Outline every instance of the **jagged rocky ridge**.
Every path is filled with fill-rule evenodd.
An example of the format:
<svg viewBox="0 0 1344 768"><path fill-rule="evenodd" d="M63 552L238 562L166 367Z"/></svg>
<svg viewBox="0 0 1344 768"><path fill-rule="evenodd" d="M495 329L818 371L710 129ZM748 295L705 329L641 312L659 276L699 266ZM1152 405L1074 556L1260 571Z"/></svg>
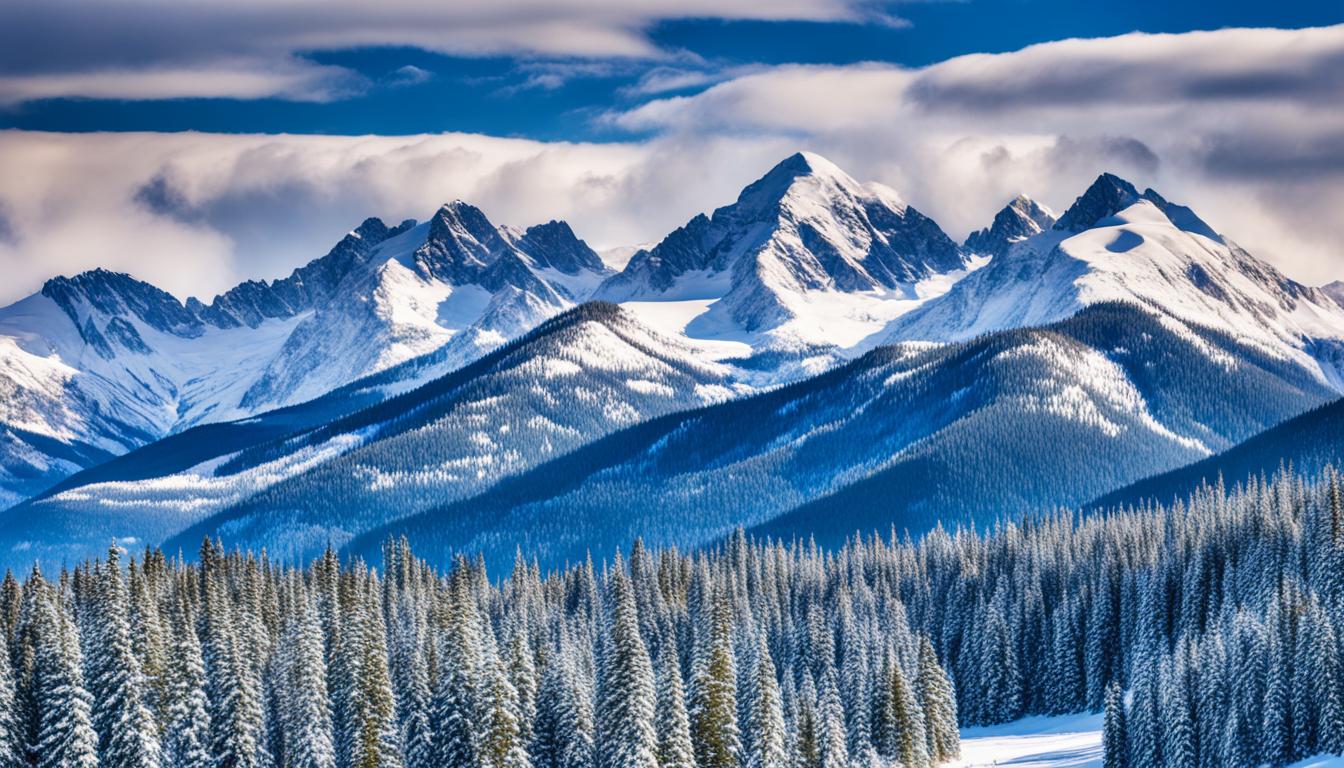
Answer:
<svg viewBox="0 0 1344 768"><path fill-rule="evenodd" d="M205 304L193 298L183 303L163 291L126 275L99 270L49 281L40 293L0 310L0 423L4 427L0 469L0 508L41 490L73 472L197 423L226 420L312 399L342 385L380 371L398 370L405 381L383 380L390 392L450 371L583 299L609 271L565 223L555 221L518 233L493 226L479 209L458 201L442 207L427 223L407 221L393 228L371 218L343 238L328 254L271 283L248 281Z"/></svg>
<svg viewBox="0 0 1344 768"><path fill-rule="evenodd" d="M1001 329L1045 324L1070 316L1086 305L1110 301L1130 302L1178 322L1193 322L1216 328L1273 355L1294 360L1336 390L1344 387L1344 310L1320 289L1307 287L1287 277L1216 232L1187 207L1170 202L1151 189L1140 194L1132 184L1110 174L1102 174L1050 229L1011 245L1006 252L952 287L949 291L893 321L883 339L887 341L915 340L954 341Z"/></svg>

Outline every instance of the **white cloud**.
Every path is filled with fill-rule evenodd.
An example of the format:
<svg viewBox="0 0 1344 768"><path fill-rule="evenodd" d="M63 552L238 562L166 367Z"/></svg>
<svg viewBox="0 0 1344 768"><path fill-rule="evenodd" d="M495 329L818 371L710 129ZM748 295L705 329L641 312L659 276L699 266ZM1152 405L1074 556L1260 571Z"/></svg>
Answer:
<svg viewBox="0 0 1344 768"><path fill-rule="evenodd" d="M1001 202L1023 190L1061 208L1099 171L1112 170L1189 203L1230 236L1304 280L1324 281L1344 274L1344 163L1344 26L1304 30L1239 29L1176 35L1131 34L1109 39L1059 41L1006 54L964 56L917 70L875 63L849 66L782 66L743 75L693 95L657 99L605 118L619 128L668 134L786 137L828 155L860 177L887 181L958 236L983 224Z"/></svg>
<svg viewBox="0 0 1344 768"><path fill-rule="evenodd" d="M916 70L877 65L834 67L789 66L746 72L692 97L663 97L608 119L621 126L654 133L647 141L602 144L552 143L461 134L396 137L0 133L0 274L0 301L18 298L52 275L103 265L124 269L181 294L211 295L239 279L278 276L320 254L365 216L425 218L442 202L458 197L474 202L499 224L528 225L558 216L598 248L655 240L698 213L732 200L741 187L794 149L825 153L860 179L884 181L958 238L984 224L1005 201L1024 191L1061 210L1101 171L1112 170L1194 208L1217 228L1300 280L1323 282L1344 277L1344 118L1339 109L1344 27L1305 31L1246 30L1049 44L1006 55L967 57ZM997 83L1021 98L998 99Z"/></svg>
<svg viewBox="0 0 1344 768"><path fill-rule="evenodd" d="M0 104L55 97L151 99L196 96L246 98L325 99L343 93L351 73L300 61L296 55L306 51L378 46L408 46L442 53L473 55L502 54L547 57L660 59L676 55L659 49L646 34L659 21L683 18L896 22L876 10L871 0L650 0L385 0L373 3L360 0L9 0L0 4Z"/></svg>
<svg viewBox="0 0 1344 768"><path fill-rule="evenodd" d="M274 60L250 59L194 64L178 67L97 70L88 72L0 75L0 105L11 105L41 99L72 96L108 99L154 100L191 97L253 99L273 97L296 101L328 101L360 91L366 85L358 75L344 68L320 65L298 59L281 58Z"/></svg>

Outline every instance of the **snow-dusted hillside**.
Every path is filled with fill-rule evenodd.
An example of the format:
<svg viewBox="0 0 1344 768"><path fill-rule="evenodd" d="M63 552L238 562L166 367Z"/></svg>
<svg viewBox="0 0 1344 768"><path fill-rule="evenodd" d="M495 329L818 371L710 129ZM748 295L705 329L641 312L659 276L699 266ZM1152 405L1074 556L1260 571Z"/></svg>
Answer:
<svg viewBox="0 0 1344 768"><path fill-rule="evenodd" d="M586 296L610 270L560 221L517 232L493 226L479 210L459 201L442 207L427 223L406 222L392 229L372 218L348 235L325 256L273 283L246 282L206 305L194 299L183 304L165 292L125 275L98 270L47 282L42 291L0 311L0 509L74 472L195 424L232 419L311 399L349 382L437 351L432 364L406 367L401 389L451 370L531 328Z"/></svg>
<svg viewBox="0 0 1344 768"><path fill-rule="evenodd" d="M885 340L955 341L1006 328L1040 325L1070 316L1086 305L1126 300L1172 319L1174 329L1193 322L1229 333L1240 342L1301 364L1335 389L1344 389L1344 310L1321 290L1298 284L1215 232L1188 208L1171 203L1150 189L1141 194L1130 183L1109 174L1100 177L1049 230L1021 241L937 299L894 321Z"/></svg>
<svg viewBox="0 0 1344 768"><path fill-rule="evenodd" d="M926 530L936 524L990 520L1056 505L1084 503L1106 490L1210 454L1334 395L1300 367L1248 349L1232 368L1203 352L1226 356L1239 347L1233 339L1214 330L1170 330L1160 318L1128 305L1104 304L1046 328L1000 332L961 344L888 346L821 376L766 393L637 425L500 484L474 499L436 509L360 537L350 551L371 555L386 535L408 535L427 553L484 550L492 565L510 560L517 545L552 565L583 558L583 552L628 545L637 535L651 543L687 546L710 541L741 525L784 539L814 536L824 544L838 543L855 531Z"/></svg>
<svg viewBox="0 0 1344 768"><path fill-rule="evenodd" d="M367 391L376 378L297 408L225 425L205 425L170 438L172 455L193 455L191 461L175 463L155 444L62 483L55 494L17 507L0 518L8 542L29 557L38 550L59 561L97 552L111 537L158 542L213 514L226 510L210 530L227 530L230 541L254 540L281 554L306 555L387 520L480 492L500 477L529 468L615 430L673 411L726 400L741 392L731 367L697 360L687 347L650 331L613 304L586 304L546 323L524 337L451 374L386 401L351 412L344 402Z"/></svg>
<svg viewBox="0 0 1344 768"><path fill-rule="evenodd" d="M745 189L734 203L695 218L651 249L637 252L621 272L605 281L596 297L629 304L631 309L662 330L681 333L722 354L744 354L765 349L847 348L947 287L973 263L934 223L880 184L861 184L821 156L801 152L786 159Z"/></svg>

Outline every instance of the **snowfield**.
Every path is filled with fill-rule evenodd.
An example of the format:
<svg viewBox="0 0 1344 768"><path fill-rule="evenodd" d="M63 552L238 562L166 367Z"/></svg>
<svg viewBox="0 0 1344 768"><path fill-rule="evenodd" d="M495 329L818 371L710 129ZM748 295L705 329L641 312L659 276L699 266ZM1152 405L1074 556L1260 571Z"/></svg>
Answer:
<svg viewBox="0 0 1344 768"><path fill-rule="evenodd" d="M1013 766L1017 768L1100 768L1103 764L1101 713L1083 713L1055 717L1043 716L1029 717L999 726L961 728L961 759L949 765L959 768L978 768L984 766ZM1287 768L1344 768L1344 756L1320 755L1293 763Z"/></svg>
<svg viewBox="0 0 1344 768"><path fill-rule="evenodd" d="M961 760L951 765L968 768L983 766L1018 766L1022 768L1089 768L1102 766L1102 713L1084 713L1054 717L1039 716L1026 718L998 726L961 728Z"/></svg>

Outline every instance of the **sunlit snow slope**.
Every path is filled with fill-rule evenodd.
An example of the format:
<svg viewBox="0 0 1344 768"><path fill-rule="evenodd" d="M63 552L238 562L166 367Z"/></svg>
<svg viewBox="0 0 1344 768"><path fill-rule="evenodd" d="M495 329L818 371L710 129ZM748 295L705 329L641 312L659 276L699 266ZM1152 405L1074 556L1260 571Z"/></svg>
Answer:
<svg viewBox="0 0 1344 768"><path fill-rule="evenodd" d="M1128 182L1108 174L1100 177L1050 229L1011 245L1006 252L943 295L893 322L885 340L964 340L994 330L1043 324L1071 315L1084 306L1111 301L1128 301L1172 319L1174 329L1191 322L1224 331L1243 343L1304 366L1335 389L1344 389L1344 310L1321 290L1297 283L1212 230L1188 208L1171 203L1150 189L1141 194Z"/></svg>
<svg viewBox="0 0 1344 768"><path fill-rule="evenodd" d="M69 474L191 425L231 419L311 399L353 380L437 353L430 363L406 369L404 387L456 368L586 297L610 270L560 221L517 232L493 226L477 208L458 202L444 206L427 223L406 222L392 229L372 218L350 233L325 256L273 283L246 282L206 305L193 299L183 304L169 294L126 275L98 270L47 282L41 292L0 310L0 508L41 490Z"/></svg>
<svg viewBox="0 0 1344 768"><path fill-rule="evenodd" d="M65 560L97 552L112 537L157 543L214 514L209 530L239 544L252 542L277 554L303 556L390 519L479 492L503 476L529 468L610 432L673 411L725 400L738 393L732 368L713 362L700 362L681 344L653 333L615 305L594 303L569 311L464 368L384 402L351 411L350 404L367 395L368 380L308 404L231 424L205 425L165 440L173 450L163 452L157 443L69 479L52 495L21 505L0 517L0 525L18 558L44 548L49 559ZM173 464L183 454L194 458Z"/></svg>

